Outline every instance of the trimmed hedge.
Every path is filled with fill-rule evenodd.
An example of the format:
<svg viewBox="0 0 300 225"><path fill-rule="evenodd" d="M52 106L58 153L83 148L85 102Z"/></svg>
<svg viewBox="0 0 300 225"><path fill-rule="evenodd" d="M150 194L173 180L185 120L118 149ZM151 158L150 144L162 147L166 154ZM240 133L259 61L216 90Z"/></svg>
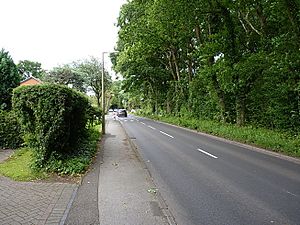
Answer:
<svg viewBox="0 0 300 225"><path fill-rule="evenodd" d="M21 131L20 124L14 112L12 111L1 111L0 109L0 148L17 148L21 146L23 142L22 137Z"/></svg>
<svg viewBox="0 0 300 225"><path fill-rule="evenodd" d="M16 88L13 93L13 107L20 119L24 134L25 143L36 150L35 153L35 167L40 168L45 167L49 160L64 158L65 155L76 153L78 142L86 133L86 126L88 118L87 114L87 110L90 106L87 98L82 94L67 87L54 84L44 84L46 85L23 86Z"/></svg>

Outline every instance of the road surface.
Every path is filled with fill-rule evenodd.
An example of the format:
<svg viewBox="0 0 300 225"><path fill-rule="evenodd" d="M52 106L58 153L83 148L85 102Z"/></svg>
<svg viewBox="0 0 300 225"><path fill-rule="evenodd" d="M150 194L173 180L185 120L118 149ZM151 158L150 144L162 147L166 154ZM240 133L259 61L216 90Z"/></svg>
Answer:
<svg viewBox="0 0 300 225"><path fill-rule="evenodd" d="M146 119L129 115L129 117L119 119L131 139L135 142L142 157L147 165L160 192L178 224L183 225L202 224L207 225L228 224L232 225L237 224L286 224L293 225L300 224L300 166L299 162L268 154L263 151L254 150L205 135Z"/></svg>

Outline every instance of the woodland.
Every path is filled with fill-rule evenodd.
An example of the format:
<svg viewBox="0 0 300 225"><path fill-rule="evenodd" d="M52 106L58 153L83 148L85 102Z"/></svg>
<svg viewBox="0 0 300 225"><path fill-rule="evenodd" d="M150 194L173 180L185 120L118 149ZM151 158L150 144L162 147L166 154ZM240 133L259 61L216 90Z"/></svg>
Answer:
<svg viewBox="0 0 300 225"><path fill-rule="evenodd" d="M128 103L131 108L137 107L146 113L216 121L244 126L248 125L279 130L287 130L295 134L299 133L300 129L300 4L299 0L157 0L133 0L122 6L117 25L120 29L118 34L117 53L112 58L115 70L123 76L122 87L129 94Z"/></svg>

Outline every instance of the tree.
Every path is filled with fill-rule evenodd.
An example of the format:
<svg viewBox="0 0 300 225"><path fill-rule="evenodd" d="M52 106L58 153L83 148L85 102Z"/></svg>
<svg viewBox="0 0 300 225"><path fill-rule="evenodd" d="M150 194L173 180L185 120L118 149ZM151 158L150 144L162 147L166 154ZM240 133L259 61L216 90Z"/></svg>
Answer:
<svg viewBox="0 0 300 225"><path fill-rule="evenodd" d="M41 63L37 62L35 62L27 60L22 60L24 61L21 61L17 64L18 70L19 71L21 75L23 80L24 80L29 77L32 76L36 78L42 79L44 76L46 72L41 66Z"/></svg>
<svg viewBox="0 0 300 225"><path fill-rule="evenodd" d="M84 79L81 75L74 67L72 64L67 64L65 65L53 68L52 70L48 72L44 78L45 81L52 83L60 84L65 85L72 85L72 88L78 89L77 90L85 93L86 89L86 85L85 84Z"/></svg>
<svg viewBox="0 0 300 225"><path fill-rule="evenodd" d="M248 123L272 128L300 130L300 65L299 61L300 35L300 18L299 13L300 5L298 0L276 0L272 1L264 0L238 0L234 1L222 0L176 0L133 0L126 3L121 9L118 21L119 35L117 46L118 53L114 61L114 69L124 76L123 89L131 94L137 93L143 101L141 105L150 108L155 112L161 111L175 115L181 115L185 113L190 116L212 119L233 123L242 126Z"/></svg>
<svg viewBox="0 0 300 225"><path fill-rule="evenodd" d="M0 104L0 109L9 109L11 108L11 104L12 90L19 85L20 81L20 77L16 66L8 52L3 49L0 52Z"/></svg>
<svg viewBox="0 0 300 225"><path fill-rule="evenodd" d="M86 86L91 88L95 95L97 100L97 104L100 109L100 101L102 94L102 64L100 59L93 57L88 58L90 59L81 60L83 61L78 61L73 63L73 66L76 72L79 73L82 78L83 79ZM104 73L104 79L106 91L107 94L108 90L111 84L112 83L111 78L107 70L105 70Z"/></svg>

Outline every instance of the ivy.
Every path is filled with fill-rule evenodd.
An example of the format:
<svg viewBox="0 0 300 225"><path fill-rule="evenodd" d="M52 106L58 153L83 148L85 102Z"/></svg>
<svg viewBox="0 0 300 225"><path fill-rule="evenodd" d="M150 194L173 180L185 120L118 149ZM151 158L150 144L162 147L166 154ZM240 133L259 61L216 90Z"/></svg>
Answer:
<svg viewBox="0 0 300 225"><path fill-rule="evenodd" d="M79 140L86 135L86 125L88 120L87 111L89 107L89 103L86 97L82 94L67 87L53 84L44 84L46 85L24 86L16 88L13 93L13 107L16 112L16 114L20 119L21 124L24 135L25 143L30 147L34 148L36 161L34 166L37 168L43 168L50 160L62 158L67 155L76 153Z"/></svg>

